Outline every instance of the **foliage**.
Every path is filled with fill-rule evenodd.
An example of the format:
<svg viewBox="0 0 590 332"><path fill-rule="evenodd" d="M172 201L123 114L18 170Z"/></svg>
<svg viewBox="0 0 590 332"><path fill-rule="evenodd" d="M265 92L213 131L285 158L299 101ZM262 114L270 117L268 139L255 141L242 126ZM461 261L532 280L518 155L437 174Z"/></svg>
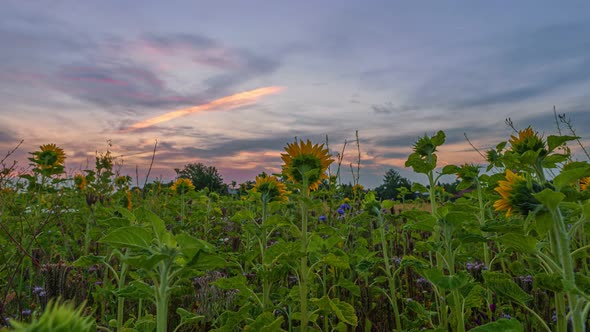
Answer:
<svg viewBox="0 0 590 332"><path fill-rule="evenodd" d="M223 179L222 177L214 166L207 166L201 163L190 163L185 165L183 169L175 169L178 177L190 179L195 187L196 190L201 190L207 188L211 192L215 192L223 194L227 193L227 185L223 183Z"/></svg>
<svg viewBox="0 0 590 332"><path fill-rule="evenodd" d="M406 178L400 175L398 171L394 169L389 169L384 176L383 183L379 186L375 188L376 195L379 199L384 200L388 199L393 200L397 199L402 200L400 192L406 192L399 189L404 188L408 191L404 196L403 199L415 199L415 194L411 190L412 186L412 182Z"/></svg>
<svg viewBox="0 0 590 332"><path fill-rule="evenodd" d="M488 152L490 168L473 164L440 166L437 155L447 139L443 131L417 138L406 164L427 181L426 185L410 182L391 169L378 190L367 190L359 185L341 185L337 175L320 174L330 161L329 150L311 142L289 149L292 179L261 175L256 182L248 180L234 195L219 195L216 190L189 177L194 169L204 179L208 171L217 184L222 180L215 169L201 165L176 171L182 180L169 183L152 182L141 188L132 188L130 178L116 173L111 152L99 153L92 168L70 176L63 172L62 165L67 159L56 146L48 145L32 157L31 172L15 178L13 164L0 162L0 325L21 327L36 326L68 311L62 322L75 324L69 331L92 329L124 331L307 331L392 331L586 331L590 294L590 261L588 257L590 208L590 166L587 161L576 161L567 143L578 142L578 135L549 135L542 137L532 128L526 128ZM427 194L427 203L407 202L415 190ZM456 183L440 184L442 176L457 175ZM63 308L59 298L86 306ZM321 182L310 191L310 179Z"/></svg>

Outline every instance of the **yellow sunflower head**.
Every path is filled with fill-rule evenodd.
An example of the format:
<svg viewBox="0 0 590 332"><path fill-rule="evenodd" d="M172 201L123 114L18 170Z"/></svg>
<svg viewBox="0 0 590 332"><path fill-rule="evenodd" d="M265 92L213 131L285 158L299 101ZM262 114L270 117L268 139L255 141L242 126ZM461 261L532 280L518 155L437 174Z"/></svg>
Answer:
<svg viewBox="0 0 590 332"><path fill-rule="evenodd" d="M518 137L513 135L509 141L511 145L513 151L517 153L522 154L528 151L536 152L540 150L542 151L541 156L548 154L545 143L538 133L536 132L530 126L525 129L518 132Z"/></svg>
<svg viewBox="0 0 590 332"><path fill-rule="evenodd" d="M590 186L590 177L585 177L581 179L580 180L580 190L584 191L588 189Z"/></svg>
<svg viewBox="0 0 590 332"><path fill-rule="evenodd" d="M286 188L285 184L281 182L274 176L263 175L261 176L257 176L254 187L253 187L252 191L257 192L263 195L263 199L266 198L268 202L273 201L287 201L288 199L286 195Z"/></svg>
<svg viewBox="0 0 590 332"><path fill-rule="evenodd" d="M352 188L353 195L359 195L363 193L364 193L365 187L359 184L355 184Z"/></svg>
<svg viewBox="0 0 590 332"><path fill-rule="evenodd" d="M60 167L63 167L65 159L65 154L63 149L52 143L53 144L46 144L40 146L40 151L35 152L34 155L37 157L32 160L38 165L38 167L43 170L47 170Z"/></svg>
<svg viewBox="0 0 590 332"><path fill-rule="evenodd" d="M501 198L495 202L493 206L496 211L506 211L506 216L509 217L515 213L515 212L525 216L530 212L535 210L542 204L532 195L541 191L542 187L537 183L528 181L522 176L515 173L510 170L506 170L506 180L499 181L495 191L501 195Z"/></svg>
<svg viewBox="0 0 590 332"><path fill-rule="evenodd" d="M175 192L179 194L184 194L195 189L195 187L190 179L184 178L180 178L175 181L175 183L169 188L174 192Z"/></svg>
<svg viewBox="0 0 590 332"><path fill-rule="evenodd" d="M308 185L310 190L317 190L322 180L329 178L325 173L329 166L333 162L327 148L324 148L324 144L317 144L313 145L310 140L306 142L301 141L288 144L284 151L288 152L280 155L284 163L283 168L283 174L291 181L302 184L305 175L307 178Z"/></svg>
<svg viewBox="0 0 590 332"><path fill-rule="evenodd" d="M76 187L80 190L84 190L87 184L87 182L86 177L80 174L76 174L74 177L74 183Z"/></svg>
<svg viewBox="0 0 590 332"><path fill-rule="evenodd" d="M124 188L128 188L129 185L131 181L132 180L130 176L119 176L115 178L114 183L115 181L115 186L120 189Z"/></svg>

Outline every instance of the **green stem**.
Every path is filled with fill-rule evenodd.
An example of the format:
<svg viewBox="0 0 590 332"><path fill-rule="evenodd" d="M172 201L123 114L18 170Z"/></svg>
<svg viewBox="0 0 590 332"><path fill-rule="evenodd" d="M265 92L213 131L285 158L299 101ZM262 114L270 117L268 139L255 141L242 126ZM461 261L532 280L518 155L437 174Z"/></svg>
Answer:
<svg viewBox="0 0 590 332"><path fill-rule="evenodd" d="M124 298L118 295L117 300L117 331L122 331L123 326L124 314ZM124 261L128 256L129 253L125 252L121 266L121 270L117 282L118 289L121 290L125 286L125 282L126 274L128 266Z"/></svg>
<svg viewBox="0 0 590 332"><path fill-rule="evenodd" d="M479 181L480 180L476 178L476 182L478 197L479 211L480 215L479 218L480 224L482 227L485 223L485 209L481 185ZM484 261L485 265L491 270L490 261L490 256L488 242L486 241L483 245ZM487 233L483 232L482 231L482 236L487 237Z"/></svg>
<svg viewBox="0 0 590 332"><path fill-rule="evenodd" d="M556 250L555 254L558 256L563 269L563 278L570 287L570 290L566 292L571 314L573 331L576 332L581 332L585 331L585 320L582 314L582 310L578 304L580 300L579 296L571 288L575 288L575 274L574 265L570 249L570 244L569 239L563 218L559 208L551 209L551 211L554 221L553 225L554 227Z"/></svg>
<svg viewBox="0 0 590 332"><path fill-rule="evenodd" d="M160 266L159 286L156 289L156 316L157 332L167 332L168 300L168 271L169 269L168 262L162 262Z"/></svg>
<svg viewBox="0 0 590 332"><path fill-rule="evenodd" d="M299 282L300 286L300 300L301 322L301 327L300 331L304 332L307 331L308 324L307 303L307 296L308 291L307 287L308 269L307 237L308 223L306 200L302 200L301 205L302 222L301 231L302 235L301 244L301 248L303 256L301 257L300 266L300 278ZM302 193L306 199L309 197L309 191L308 180L306 176L303 176L303 180Z"/></svg>
<svg viewBox="0 0 590 332"><path fill-rule="evenodd" d="M264 262L265 254L266 243L268 239L267 238L266 230L265 229L268 211L268 194L264 193L262 196L262 218L261 227L263 230L263 240L260 244L261 257L262 271L263 303L263 309L265 310L269 308L271 303L270 298L270 290L271 286L268 269Z"/></svg>
<svg viewBox="0 0 590 332"><path fill-rule="evenodd" d="M390 299L391 303L394 313L395 322L397 331L402 331L401 319L398 306L397 299L395 280L394 275L392 274L389 256L388 254L387 243L385 235L385 230L383 217L379 208L374 208L379 220L380 227L381 242L386 275L387 275L390 293Z"/></svg>

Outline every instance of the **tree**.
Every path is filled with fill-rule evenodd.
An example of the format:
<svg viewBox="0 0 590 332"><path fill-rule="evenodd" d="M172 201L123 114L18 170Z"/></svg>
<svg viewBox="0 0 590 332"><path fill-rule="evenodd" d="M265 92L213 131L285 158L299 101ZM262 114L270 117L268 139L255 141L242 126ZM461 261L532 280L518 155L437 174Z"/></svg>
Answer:
<svg viewBox="0 0 590 332"><path fill-rule="evenodd" d="M205 188L208 188L210 192L215 192L224 194L227 193L227 185L223 183L223 179L214 166L207 166L201 163L191 163L184 166L183 170L175 169L178 177L190 179L195 187L196 190L201 190Z"/></svg>
<svg viewBox="0 0 590 332"><path fill-rule="evenodd" d="M393 169L389 169L386 173L384 177L383 184L375 188L376 193L378 198L382 200L387 199L402 199L398 196L402 187L407 189L407 191L411 191L411 187L412 185L411 181L401 176L398 171ZM406 195L405 199L409 199L413 198L413 193L409 195Z"/></svg>

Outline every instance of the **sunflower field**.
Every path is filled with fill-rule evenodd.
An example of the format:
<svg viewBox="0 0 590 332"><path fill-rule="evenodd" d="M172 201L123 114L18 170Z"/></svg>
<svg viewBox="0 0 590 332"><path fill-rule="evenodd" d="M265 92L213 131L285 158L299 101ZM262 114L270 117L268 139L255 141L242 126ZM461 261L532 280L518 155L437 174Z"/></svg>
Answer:
<svg viewBox="0 0 590 332"><path fill-rule="evenodd" d="M281 174L258 176L250 189L223 195L196 188L190 179L180 178L170 184L151 182L143 188L131 187L131 177L115 173L112 153L97 154L95 166L77 174L65 174L66 154L57 144L46 144L30 154L30 173L15 175L15 168L2 159L0 173L0 331L435 331L587 331L590 303L590 163L573 158L570 146L582 147L579 156L589 157L576 134L545 136L528 127L486 152L487 165L438 165L437 154L446 139L444 131L417 138L405 166L422 176L426 185L414 184L413 190L421 193L420 201L377 200L374 192L363 188L356 179L352 191L343 191L337 172L331 173L340 160L323 144L297 140L285 146ZM450 199L438 194L437 185L444 175L456 175L463 195Z"/></svg>

